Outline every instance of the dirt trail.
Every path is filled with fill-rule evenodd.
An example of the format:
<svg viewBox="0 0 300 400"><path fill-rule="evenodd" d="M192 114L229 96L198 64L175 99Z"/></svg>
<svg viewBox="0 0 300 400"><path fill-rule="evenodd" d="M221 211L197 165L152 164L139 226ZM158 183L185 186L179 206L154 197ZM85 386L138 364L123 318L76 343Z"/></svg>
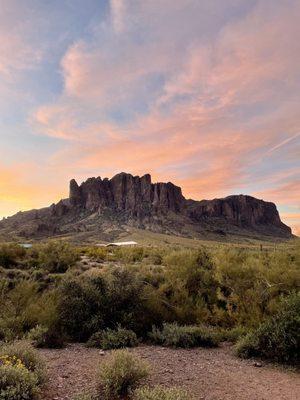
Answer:
<svg viewBox="0 0 300 400"><path fill-rule="evenodd" d="M149 346L141 346L131 351L149 362L152 366L152 371L149 381L150 385L161 384L167 386L183 386L199 400L300 400L300 374L266 364L261 367L255 367L253 360L240 360L233 355L230 347L226 346L215 349L171 349ZM48 365L49 383L43 396L43 400L67 400L72 399L74 395L94 388L97 374L97 367L106 358L96 349L89 349L77 344L71 344L66 349L58 350L40 350Z"/></svg>

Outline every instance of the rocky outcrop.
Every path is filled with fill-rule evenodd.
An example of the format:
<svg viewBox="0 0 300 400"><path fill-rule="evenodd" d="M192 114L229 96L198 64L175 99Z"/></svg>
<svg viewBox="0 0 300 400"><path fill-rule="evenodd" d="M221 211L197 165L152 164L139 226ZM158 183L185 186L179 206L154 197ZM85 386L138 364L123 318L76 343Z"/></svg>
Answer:
<svg viewBox="0 0 300 400"><path fill-rule="evenodd" d="M79 187L75 180L71 180L69 198L71 206L77 206L82 207L89 211L101 213L106 207L118 211L125 212L129 215L141 218L151 215L151 213L163 214L171 211L179 213L182 209L185 201L180 188L171 183L157 183L153 184L151 181L151 176L148 174L141 177L123 173L119 173L111 179L91 178L84 182Z"/></svg>
<svg viewBox="0 0 300 400"><path fill-rule="evenodd" d="M242 195L237 195L233 196L229 196L223 199L205 200L197 202L193 201L189 201L189 216L195 221L200 221L204 219L219 218L225 218L227 222L242 227L250 227L255 229L260 226L273 226L281 229L289 235L291 232L290 228L283 224L280 219L277 209L274 203L263 201L250 196Z"/></svg>
<svg viewBox="0 0 300 400"><path fill-rule="evenodd" d="M220 199L196 201L192 200L186 200L182 194L181 188L171 183L151 183L151 176L147 174L141 177L121 172L110 179L97 177L88 179L79 186L73 178L70 182L69 197L47 208L20 213L0 223L0 232L20 232L26 237L35 235L43 236L76 232L86 232L94 230L98 233L105 230L118 229L125 225L161 232L193 237L206 237L212 232L219 235L233 234L237 236L241 235L253 237L259 235L288 238L292 236L290 228L281 222L277 209L275 204L244 195L235 195Z"/></svg>

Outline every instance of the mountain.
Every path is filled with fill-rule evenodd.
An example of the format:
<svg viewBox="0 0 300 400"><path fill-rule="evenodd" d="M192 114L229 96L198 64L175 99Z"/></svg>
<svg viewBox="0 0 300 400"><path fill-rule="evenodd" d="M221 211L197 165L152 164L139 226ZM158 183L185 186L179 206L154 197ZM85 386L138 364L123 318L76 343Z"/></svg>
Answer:
<svg viewBox="0 0 300 400"><path fill-rule="evenodd" d="M76 238L92 238L104 240L111 240L119 236L131 227L149 230L155 232L194 238L218 238L234 236L256 238L288 238L292 237L291 229L280 221L280 217L275 204L244 195L234 195L219 199L195 201L186 199L182 194L181 188L170 182L166 183L151 183L151 176L147 174L141 177L121 172L110 179L89 178L79 186L73 178L70 182L69 198L42 209L21 212L0 221L0 236L8 238L12 237L25 238L40 238L52 236L67 236Z"/></svg>

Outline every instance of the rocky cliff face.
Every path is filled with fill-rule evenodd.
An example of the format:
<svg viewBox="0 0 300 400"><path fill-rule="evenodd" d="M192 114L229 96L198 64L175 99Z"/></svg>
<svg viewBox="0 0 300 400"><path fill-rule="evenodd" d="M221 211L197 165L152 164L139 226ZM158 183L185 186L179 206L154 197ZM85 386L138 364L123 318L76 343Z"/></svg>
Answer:
<svg viewBox="0 0 300 400"><path fill-rule="evenodd" d="M281 222L278 212L274 204L245 195L230 196L222 199L196 201L192 200L186 200L182 194L181 188L171 183L151 183L151 176L147 174L141 177L124 173L120 173L110 179L90 178L79 186L73 178L70 183L69 198L47 208L17 214L0 223L0 232L17 232L25 237L36 236L43 236L79 232L93 231L100 232L114 227L118 229L126 225L161 232L193 237L206 237L211 233L226 235L230 234L248 236L255 236L260 235L286 238L291 237L291 229Z"/></svg>
<svg viewBox="0 0 300 400"><path fill-rule="evenodd" d="M223 199L205 200L197 202L191 201L189 208L189 216L194 220L199 222L204 219L219 218L225 218L230 223L242 227L247 227L256 228L260 226L266 226L271 225L280 229L288 233L291 233L290 228L283 224L280 219L277 209L274 203L266 202L250 196L242 195L237 195L235 196L229 196Z"/></svg>
<svg viewBox="0 0 300 400"><path fill-rule="evenodd" d="M151 215L153 213L168 213L169 211L178 212L182 210L185 201L180 188L170 183L151 183L151 177L149 174L139 177L124 173L120 173L111 179L91 178L86 181L79 186L74 179L70 183L70 191L69 198L71 206L82 207L89 211L101 213L104 209L109 208L118 211L125 212L132 216L140 218Z"/></svg>

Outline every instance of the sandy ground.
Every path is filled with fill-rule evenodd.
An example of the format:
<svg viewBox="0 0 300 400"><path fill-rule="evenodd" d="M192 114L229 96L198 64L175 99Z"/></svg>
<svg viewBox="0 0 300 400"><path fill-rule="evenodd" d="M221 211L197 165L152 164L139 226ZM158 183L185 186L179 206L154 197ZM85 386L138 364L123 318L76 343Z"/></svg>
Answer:
<svg viewBox="0 0 300 400"><path fill-rule="evenodd" d="M154 346L141 346L130 350L147 361L152 367L151 375L148 381L150 385L160 384L166 386L183 386L198 400L293 400L300 400L300 375L290 370L264 363L258 368L253 360L240 360L233 355L231 347L225 346L215 349L171 349ZM47 363L49 382L42 397L45 400L71 400L75 394L86 392L95 388L98 366L105 358L98 349L90 349L78 344L71 344L67 348L59 350L40 350Z"/></svg>

